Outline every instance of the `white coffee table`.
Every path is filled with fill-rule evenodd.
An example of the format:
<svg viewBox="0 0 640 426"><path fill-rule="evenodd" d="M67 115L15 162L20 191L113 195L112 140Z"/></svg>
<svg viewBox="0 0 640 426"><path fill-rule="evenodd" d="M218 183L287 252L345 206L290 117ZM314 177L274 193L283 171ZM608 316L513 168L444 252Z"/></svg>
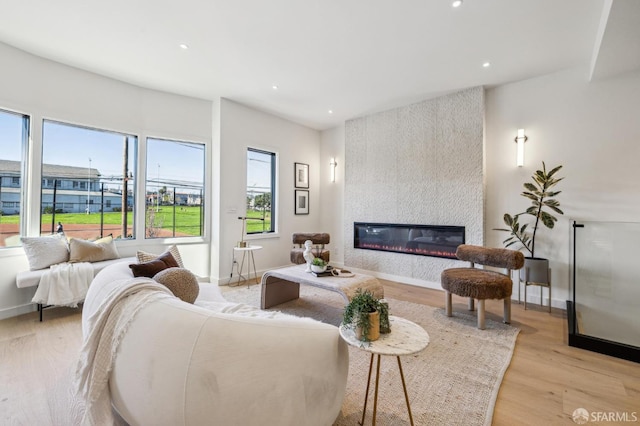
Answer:
<svg viewBox="0 0 640 426"><path fill-rule="evenodd" d="M375 277L362 274L356 274L352 277L336 277L332 276L322 277L317 277L305 271L306 263L267 271L263 274L261 284L261 308L264 309L299 298L299 292L300 284L312 286L339 293L344 299L347 304L358 289L368 290L378 298L384 298L384 288Z"/></svg>
<svg viewBox="0 0 640 426"><path fill-rule="evenodd" d="M354 330L343 325L339 328L341 337L350 345L371 353L371 357L367 382L362 419L360 425L364 424L374 358L377 354L377 359L373 415L373 425L376 424L377 405L381 355L396 356L403 387L404 394L411 426L414 425L407 391L400 357L416 353L425 349L429 343L429 335L421 326L403 318L394 316L389 316L391 328L391 333L381 334L378 340L366 343L357 339Z"/></svg>

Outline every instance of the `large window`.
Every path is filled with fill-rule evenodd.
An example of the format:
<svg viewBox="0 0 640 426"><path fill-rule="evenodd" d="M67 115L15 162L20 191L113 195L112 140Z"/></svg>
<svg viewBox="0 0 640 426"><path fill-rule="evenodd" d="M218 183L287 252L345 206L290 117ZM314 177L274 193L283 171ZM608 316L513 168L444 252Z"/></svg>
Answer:
<svg viewBox="0 0 640 426"><path fill-rule="evenodd" d="M246 210L247 216L246 229L247 234L263 233L268 232L275 232L275 196L276 164L276 154L270 152L249 148L247 154L247 193L246 197L247 203Z"/></svg>
<svg viewBox="0 0 640 426"><path fill-rule="evenodd" d="M111 235L115 238L134 238L135 189L134 184L137 137L132 135L77 126L46 120L43 122L41 208L41 234L48 234L59 231L59 224L66 236L91 239Z"/></svg>
<svg viewBox="0 0 640 426"><path fill-rule="evenodd" d="M147 238L202 236L204 232L204 202L205 148L204 144L148 138L147 143L146 205L145 234Z"/></svg>
<svg viewBox="0 0 640 426"><path fill-rule="evenodd" d="M25 152L29 135L29 117L23 115L0 110L0 247L16 246L20 245L21 223L20 206L23 192L20 184L23 171L23 153Z"/></svg>

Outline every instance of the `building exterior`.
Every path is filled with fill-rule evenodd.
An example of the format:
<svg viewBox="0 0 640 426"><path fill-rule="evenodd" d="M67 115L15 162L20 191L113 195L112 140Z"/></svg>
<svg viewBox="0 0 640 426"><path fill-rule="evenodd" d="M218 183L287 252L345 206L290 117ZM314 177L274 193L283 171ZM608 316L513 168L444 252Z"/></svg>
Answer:
<svg viewBox="0 0 640 426"><path fill-rule="evenodd" d="M88 213L120 211L122 206L121 184L117 182L113 184L101 182L101 175L98 169L47 164L43 164L41 188L42 200L42 212L47 213L55 210L60 213ZM21 181L20 161L0 160L0 209L3 215L20 214ZM129 207L133 206L133 197L129 194L128 199Z"/></svg>

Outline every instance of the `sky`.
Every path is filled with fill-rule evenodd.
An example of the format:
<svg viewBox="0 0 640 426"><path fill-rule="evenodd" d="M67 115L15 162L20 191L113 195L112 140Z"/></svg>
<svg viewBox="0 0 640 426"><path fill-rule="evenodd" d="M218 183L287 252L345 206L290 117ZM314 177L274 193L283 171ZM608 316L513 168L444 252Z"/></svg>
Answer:
<svg viewBox="0 0 640 426"><path fill-rule="evenodd" d="M125 134L91 129L68 125L46 120L43 125L43 163L83 167L97 169L104 178L114 177L120 179L123 173L122 163ZM204 153L204 145L155 139L149 139L147 145L148 179L154 187L159 177L161 185L166 186L178 185L182 183L203 184L205 162ZM20 115L0 111L0 158L19 161L21 157L22 120ZM129 145L129 155L128 168L136 178L135 136L128 135Z"/></svg>

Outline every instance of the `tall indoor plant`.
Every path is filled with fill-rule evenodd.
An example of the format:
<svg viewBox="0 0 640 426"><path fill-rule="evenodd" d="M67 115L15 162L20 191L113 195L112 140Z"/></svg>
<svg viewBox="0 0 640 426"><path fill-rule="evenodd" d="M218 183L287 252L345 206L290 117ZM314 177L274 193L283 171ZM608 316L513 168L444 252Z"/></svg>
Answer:
<svg viewBox="0 0 640 426"><path fill-rule="evenodd" d="M512 216L508 213L504 215L503 219L507 228L497 228L496 230L507 232L511 235L503 241L506 247L519 244L530 254L525 257L525 266L519 274L522 281L549 283L548 268L548 259L535 257L536 237L540 222L552 230L557 220L553 213L560 215L565 214L559 207L559 202L554 198L562 191L553 191L552 188L565 178L556 178L556 173L561 169L562 164L548 171L543 161L542 169L535 172L532 177L533 182L524 183L525 190L520 194L531 201L531 206L525 211ZM520 224L519 220L522 215L534 216L535 220L531 227L528 223Z"/></svg>

